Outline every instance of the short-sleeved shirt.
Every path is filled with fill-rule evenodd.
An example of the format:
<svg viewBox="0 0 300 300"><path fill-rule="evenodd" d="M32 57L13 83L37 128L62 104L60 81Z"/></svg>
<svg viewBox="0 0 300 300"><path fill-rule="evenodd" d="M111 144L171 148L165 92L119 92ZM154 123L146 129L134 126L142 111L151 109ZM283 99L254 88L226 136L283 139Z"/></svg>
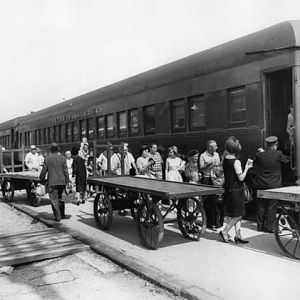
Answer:
<svg viewBox="0 0 300 300"><path fill-rule="evenodd" d="M40 169L40 165L39 156L37 153L33 154L34 153L30 152L26 154L25 159L25 163L29 170L38 170Z"/></svg>
<svg viewBox="0 0 300 300"><path fill-rule="evenodd" d="M155 163L151 166L151 170L154 172L162 172L162 161L163 163L161 156L159 152L157 152L153 155L154 154L150 154L150 157L152 157Z"/></svg>
<svg viewBox="0 0 300 300"><path fill-rule="evenodd" d="M220 157L218 153L216 152L215 152L212 154L210 154L207 150L200 155L199 161L200 171L202 171L204 177L210 177L211 175L211 171L212 167L220 164ZM210 164L211 164L210 167L206 167Z"/></svg>
<svg viewBox="0 0 300 300"><path fill-rule="evenodd" d="M115 153L111 158L111 165L112 171L115 171L117 175L121 175L121 154L119 153ZM129 175L129 172L132 165L135 161L134 157L133 156L130 152L126 152L128 153L124 153L124 169L125 175Z"/></svg>

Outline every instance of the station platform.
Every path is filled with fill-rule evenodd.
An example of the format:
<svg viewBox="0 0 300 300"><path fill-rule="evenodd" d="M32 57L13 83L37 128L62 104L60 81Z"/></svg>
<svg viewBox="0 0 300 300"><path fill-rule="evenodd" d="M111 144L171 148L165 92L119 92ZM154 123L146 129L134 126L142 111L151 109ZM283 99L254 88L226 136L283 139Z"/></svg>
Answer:
<svg viewBox="0 0 300 300"><path fill-rule="evenodd" d="M107 231L103 231L97 228L93 213L93 198L89 198L87 202L78 206L70 203L66 203L66 214L73 215L69 220L63 220L59 223L54 221L50 203L47 197L43 198L40 207L32 207L27 201L24 192L16 193L14 203L9 203L18 209L47 224L69 234L90 246L92 250L107 257L135 273L177 294L190 299L270 299L274 300L286 298L291 299L300 299L299 279L300 267L300 261L290 259L282 253L276 242L273 234L264 233L256 231L256 225L253 221L243 220L242 231L244 238L250 240L249 244L244 245L226 244L222 242L217 231L208 230L198 242L191 241L183 237L175 223L165 225L164 237L158 250L150 250L142 246L139 240L135 223L131 217L129 210L127 216L123 217L114 212L112 227Z"/></svg>

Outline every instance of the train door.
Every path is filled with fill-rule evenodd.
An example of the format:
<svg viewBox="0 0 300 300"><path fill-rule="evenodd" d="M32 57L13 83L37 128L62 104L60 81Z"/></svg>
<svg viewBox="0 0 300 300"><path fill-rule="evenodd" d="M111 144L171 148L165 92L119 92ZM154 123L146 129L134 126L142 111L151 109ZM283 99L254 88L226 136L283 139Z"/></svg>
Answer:
<svg viewBox="0 0 300 300"><path fill-rule="evenodd" d="M286 155L290 155L290 148L289 137L286 130L287 122L287 118L289 111L289 105L293 103L292 71L292 69L286 69L266 74L266 94L267 98L266 105L266 135L274 135L278 137L279 141L279 147Z"/></svg>
<svg viewBox="0 0 300 300"><path fill-rule="evenodd" d="M287 124L287 119L289 111L289 107L293 102L292 68L282 70L266 74L266 120L266 135L274 135L278 137L279 141L279 148L284 154L290 158L290 164L282 165L282 175L283 185L289 185L295 181L295 176L294 172L295 164L295 157L292 153L295 151L291 147L288 134L286 130Z"/></svg>

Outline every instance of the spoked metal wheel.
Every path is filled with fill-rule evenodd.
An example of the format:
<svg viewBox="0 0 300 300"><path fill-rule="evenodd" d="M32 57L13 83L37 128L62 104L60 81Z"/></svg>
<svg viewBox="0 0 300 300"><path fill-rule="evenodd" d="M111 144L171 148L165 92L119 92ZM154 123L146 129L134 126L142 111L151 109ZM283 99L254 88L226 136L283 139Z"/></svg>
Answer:
<svg viewBox="0 0 300 300"><path fill-rule="evenodd" d="M5 202L9 202L13 201L14 195L14 187L13 183L7 180L4 180L2 186L2 192L3 198Z"/></svg>
<svg viewBox="0 0 300 300"><path fill-rule="evenodd" d="M94 201L94 218L97 224L100 229L107 230L111 225L113 217L113 214L112 205L109 193L106 191L102 192L104 193L98 193L95 198Z"/></svg>
<svg viewBox="0 0 300 300"><path fill-rule="evenodd" d="M179 201L177 209L177 219L179 228L183 235L187 238L193 240L199 240L200 236L205 233L206 227L206 214L203 206L199 200L195 198L189 198L187 199L183 199Z"/></svg>
<svg viewBox="0 0 300 300"><path fill-rule="evenodd" d="M164 232L163 221L160 211L156 205L151 201L143 201L139 206L137 212L137 225L139 237L142 243L147 247L151 249L157 249L163 237Z"/></svg>
<svg viewBox="0 0 300 300"><path fill-rule="evenodd" d="M300 260L300 226L296 224L295 220L293 218L287 211L280 213L277 219L277 226L275 232L276 241L282 250L290 257Z"/></svg>

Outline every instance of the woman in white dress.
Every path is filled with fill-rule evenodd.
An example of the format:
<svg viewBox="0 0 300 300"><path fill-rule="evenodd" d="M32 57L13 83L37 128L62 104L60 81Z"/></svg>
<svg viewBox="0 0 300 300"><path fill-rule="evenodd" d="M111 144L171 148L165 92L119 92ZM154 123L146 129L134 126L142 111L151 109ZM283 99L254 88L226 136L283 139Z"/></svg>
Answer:
<svg viewBox="0 0 300 300"><path fill-rule="evenodd" d="M169 181L183 182L182 175L181 177L180 171L183 171L185 166L185 162L178 156L177 147L173 146L169 148L168 154L168 158L166 159L165 174L165 179Z"/></svg>
<svg viewBox="0 0 300 300"><path fill-rule="evenodd" d="M140 156L137 160L136 163L138 171L138 176L148 177L151 178L155 178L155 176L151 174L150 170L149 169L150 166L155 163L153 159L149 156L149 147L145 145L142 145L140 151Z"/></svg>

